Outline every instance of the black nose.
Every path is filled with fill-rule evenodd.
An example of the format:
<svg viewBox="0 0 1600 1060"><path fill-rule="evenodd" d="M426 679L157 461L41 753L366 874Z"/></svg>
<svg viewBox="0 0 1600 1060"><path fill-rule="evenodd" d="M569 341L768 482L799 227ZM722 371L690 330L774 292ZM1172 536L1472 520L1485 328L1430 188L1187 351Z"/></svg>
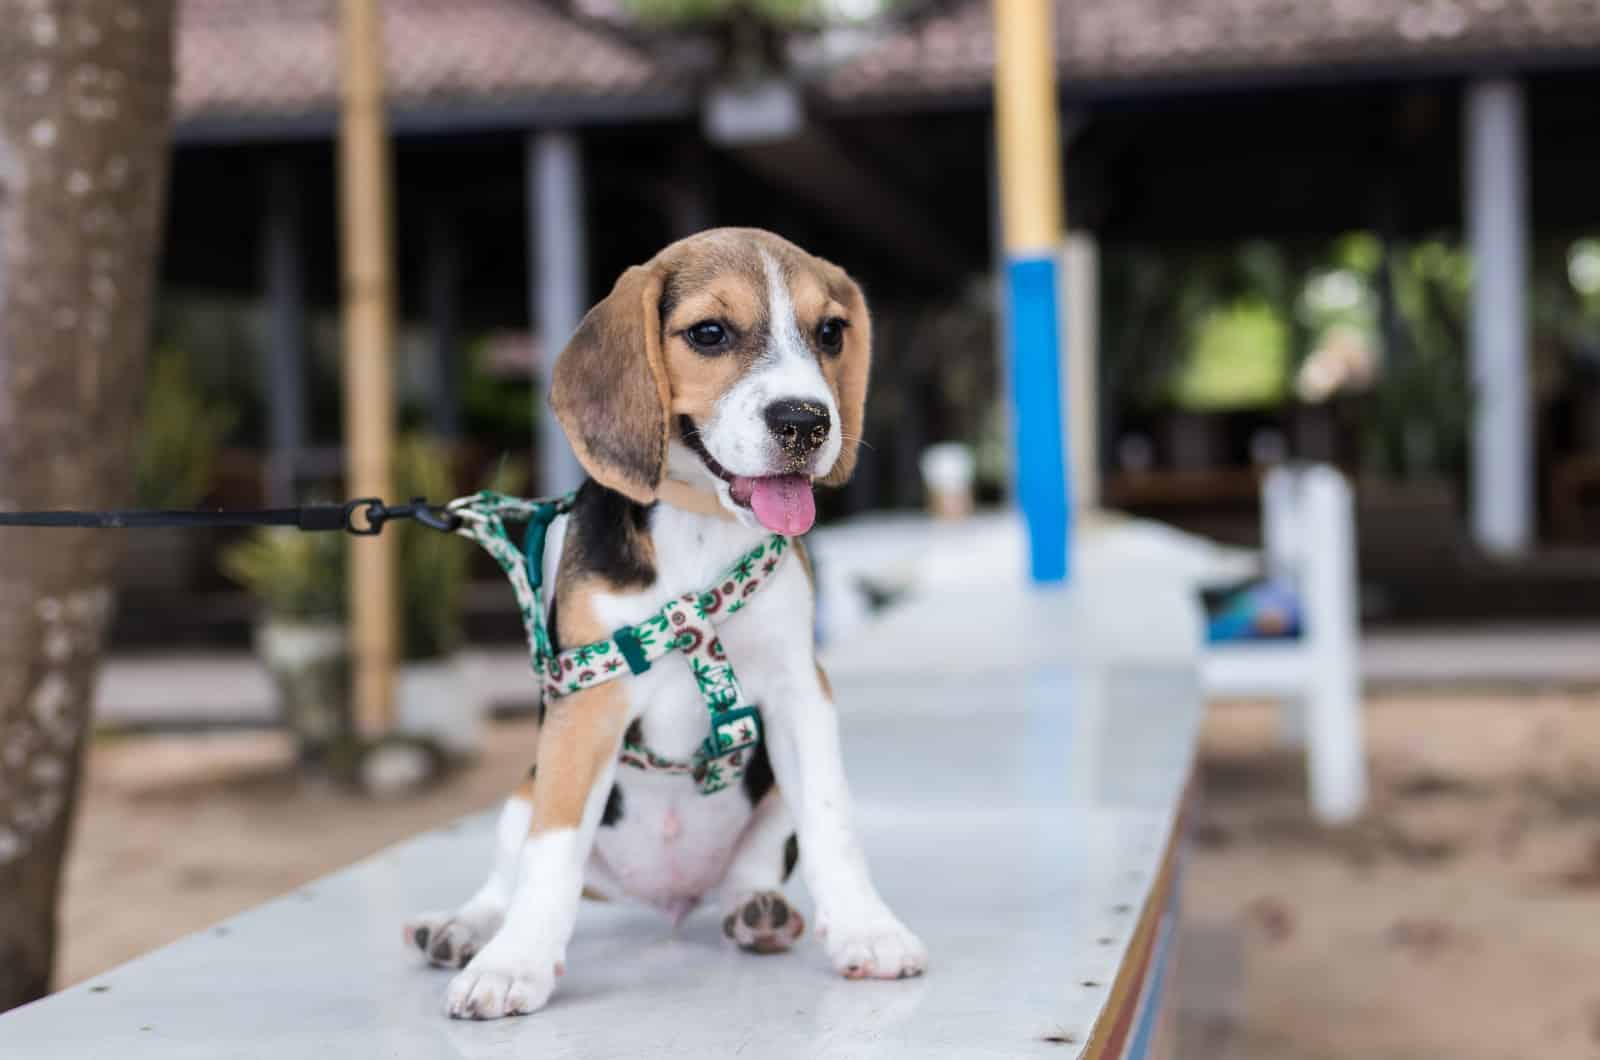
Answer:
<svg viewBox="0 0 1600 1060"><path fill-rule="evenodd" d="M825 407L812 401L782 400L770 404L765 411L765 420L784 452L794 456L806 456L826 443L831 422L829 413Z"/></svg>

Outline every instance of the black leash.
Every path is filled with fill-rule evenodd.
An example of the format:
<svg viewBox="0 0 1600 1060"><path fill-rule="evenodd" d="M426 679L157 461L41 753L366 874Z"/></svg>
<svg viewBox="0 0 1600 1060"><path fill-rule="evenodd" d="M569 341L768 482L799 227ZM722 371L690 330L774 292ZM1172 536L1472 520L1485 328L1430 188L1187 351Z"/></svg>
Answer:
<svg viewBox="0 0 1600 1060"><path fill-rule="evenodd" d="M19 512L0 511L0 526L95 529L143 529L167 527L196 528L288 527L308 532L344 531L357 536L376 536L390 520L411 519L424 526L443 532L454 532L461 524L460 517L419 497L404 505L387 505L379 498L361 498L342 504L315 504L286 508L228 511L174 510L72 511L68 510Z"/></svg>

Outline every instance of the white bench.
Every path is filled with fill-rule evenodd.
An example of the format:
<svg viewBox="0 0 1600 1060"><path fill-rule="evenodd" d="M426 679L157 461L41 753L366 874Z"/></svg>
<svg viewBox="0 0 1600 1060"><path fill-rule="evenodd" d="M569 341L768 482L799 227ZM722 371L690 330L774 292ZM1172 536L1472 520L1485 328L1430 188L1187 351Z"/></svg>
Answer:
<svg viewBox="0 0 1600 1060"><path fill-rule="evenodd" d="M724 945L714 911L695 913L676 934L651 910L585 902L560 989L547 1011L494 1023L451 1022L442 1011L448 973L428 968L400 944L400 923L413 911L446 905L478 882L494 828L489 814L410 840L324 880L27 1007L0 1016L0 1056L21 1058L393 1057L877 1057L1170 1057L1181 821L1202 709L1186 590L1167 584L1105 598L1115 586L1088 579L1068 593L1030 593L1013 583L931 593L852 635L830 663L843 713L846 755L864 841L883 893L930 945L932 968L921 980L853 983L833 975L813 939L786 956L756 958Z"/></svg>
<svg viewBox="0 0 1600 1060"><path fill-rule="evenodd" d="M1233 642L1214 645L1207 651L1202 670L1206 694L1215 697L1268 697L1282 702L1282 731L1287 742L1307 750L1310 801L1319 818L1332 824L1347 821L1362 811L1367 789L1362 737L1358 613L1353 504L1350 487L1339 472L1328 466L1276 467L1264 479L1262 500L1265 573L1289 580L1297 589L1301 610L1301 635L1294 639Z"/></svg>

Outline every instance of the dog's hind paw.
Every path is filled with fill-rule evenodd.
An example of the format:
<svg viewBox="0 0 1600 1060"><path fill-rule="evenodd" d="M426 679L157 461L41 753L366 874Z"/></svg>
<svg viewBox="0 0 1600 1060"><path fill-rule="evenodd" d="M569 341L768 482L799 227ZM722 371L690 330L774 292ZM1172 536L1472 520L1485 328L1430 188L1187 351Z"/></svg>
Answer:
<svg viewBox="0 0 1600 1060"><path fill-rule="evenodd" d="M464 910L425 914L407 921L403 929L404 943L417 949L436 967L462 968L490 941L499 928L502 916L486 911L474 913Z"/></svg>
<svg viewBox="0 0 1600 1060"><path fill-rule="evenodd" d="M750 895L739 902L723 921L723 934L745 951L760 954L773 954L787 951L804 931L805 922L801 914L790 905L780 892L766 891Z"/></svg>

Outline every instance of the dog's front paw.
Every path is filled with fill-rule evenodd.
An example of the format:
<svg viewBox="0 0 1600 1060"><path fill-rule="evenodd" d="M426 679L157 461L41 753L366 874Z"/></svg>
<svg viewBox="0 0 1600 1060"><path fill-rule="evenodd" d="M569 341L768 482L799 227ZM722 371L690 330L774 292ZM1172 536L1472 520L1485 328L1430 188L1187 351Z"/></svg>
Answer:
<svg viewBox="0 0 1600 1060"><path fill-rule="evenodd" d="M922 975L927 966L927 951L923 942L886 909L868 915L829 919L817 933L825 939L826 950L835 970L846 978L902 979Z"/></svg>
<svg viewBox="0 0 1600 1060"><path fill-rule="evenodd" d="M486 1020L533 1013L545 1007L554 990L556 979L564 969L559 961L522 961L501 959L492 945L470 963L450 983L446 1010L452 1018Z"/></svg>

